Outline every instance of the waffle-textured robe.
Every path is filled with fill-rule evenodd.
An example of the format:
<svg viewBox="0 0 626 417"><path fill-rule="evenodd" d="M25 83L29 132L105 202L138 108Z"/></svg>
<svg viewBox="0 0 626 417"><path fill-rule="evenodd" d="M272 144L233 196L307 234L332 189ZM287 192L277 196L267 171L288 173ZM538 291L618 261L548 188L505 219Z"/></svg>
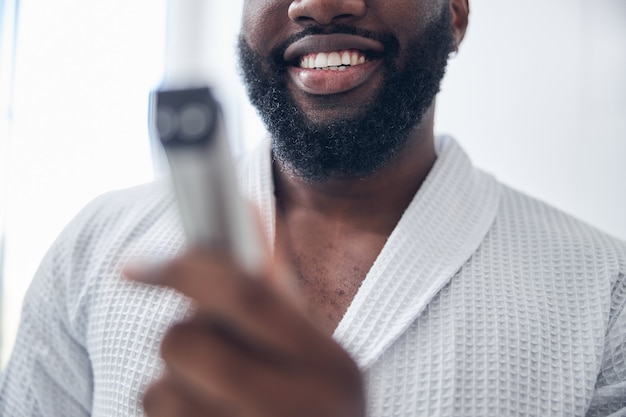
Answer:
<svg viewBox="0 0 626 417"><path fill-rule="evenodd" d="M597 231L540 202L508 188L473 167L460 147L452 140L441 140L437 162L385 245L333 335L352 355L365 374L369 416L626 416L626 245ZM0 383L0 416L124 417L141 415L140 397L149 383L163 371L157 349L167 326L186 315L190 303L172 291L127 282L119 276L121 267L136 259L161 259L179 252L184 243L173 197L166 185L157 183L103 196L89 205L67 228L48 253L33 282L26 299L17 344ZM240 162L240 179L245 194L260 207L268 236L272 242L275 211L269 147L265 145Z"/></svg>

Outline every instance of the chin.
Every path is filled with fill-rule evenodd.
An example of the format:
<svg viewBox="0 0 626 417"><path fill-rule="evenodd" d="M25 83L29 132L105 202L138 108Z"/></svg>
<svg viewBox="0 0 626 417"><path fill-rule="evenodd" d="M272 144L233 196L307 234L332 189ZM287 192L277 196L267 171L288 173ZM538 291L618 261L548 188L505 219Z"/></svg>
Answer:
<svg viewBox="0 0 626 417"><path fill-rule="evenodd" d="M373 105L374 100L377 95L377 91L373 90L368 97L357 96L354 92L349 92L333 95L320 96L306 95L303 97L292 97L294 104L298 107L302 114L303 118L313 125L325 126L333 123L339 121L362 119Z"/></svg>

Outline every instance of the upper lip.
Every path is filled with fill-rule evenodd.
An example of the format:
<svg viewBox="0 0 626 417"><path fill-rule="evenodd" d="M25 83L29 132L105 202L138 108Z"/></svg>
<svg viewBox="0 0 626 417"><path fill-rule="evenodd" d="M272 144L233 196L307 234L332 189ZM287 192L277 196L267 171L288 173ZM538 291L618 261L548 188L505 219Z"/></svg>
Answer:
<svg viewBox="0 0 626 417"><path fill-rule="evenodd" d="M331 34L309 35L289 45L286 49L283 57L286 62L291 62L304 55L321 52L328 52L351 49L357 49L365 52L379 54L385 51L383 44L375 40L356 35L338 33L336 34Z"/></svg>

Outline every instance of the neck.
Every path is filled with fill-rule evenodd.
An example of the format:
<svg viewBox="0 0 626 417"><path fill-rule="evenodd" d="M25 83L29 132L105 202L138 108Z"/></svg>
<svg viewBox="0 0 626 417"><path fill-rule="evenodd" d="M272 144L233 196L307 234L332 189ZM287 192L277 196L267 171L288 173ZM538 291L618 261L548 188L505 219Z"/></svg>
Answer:
<svg viewBox="0 0 626 417"><path fill-rule="evenodd" d="M333 222L351 225L387 235L392 231L431 169L436 159L433 130L434 112L432 107L424 117L422 123L414 132L403 149L386 165L366 178L332 178L319 182L304 181L286 168L275 164L274 173L277 200L280 214L285 215L302 210Z"/></svg>

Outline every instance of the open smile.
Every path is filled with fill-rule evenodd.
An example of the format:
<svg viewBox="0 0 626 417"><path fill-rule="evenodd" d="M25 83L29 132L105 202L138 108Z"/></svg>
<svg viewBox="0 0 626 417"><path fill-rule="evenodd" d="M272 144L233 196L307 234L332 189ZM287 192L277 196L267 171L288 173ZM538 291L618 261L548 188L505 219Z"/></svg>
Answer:
<svg viewBox="0 0 626 417"><path fill-rule="evenodd" d="M311 35L293 43L285 50L284 57L285 61L289 63L288 72L290 77L297 87L310 94L321 95L337 94L351 90L363 84L374 75L382 62L384 47L380 42L359 36L346 34L328 34L326 35Z"/></svg>
<svg viewBox="0 0 626 417"><path fill-rule="evenodd" d="M337 70L341 71L353 66L364 64L367 59L365 54L357 50L345 50L343 51L334 51L329 53L323 52L307 54L301 57L299 63L300 68L308 69L329 70Z"/></svg>

